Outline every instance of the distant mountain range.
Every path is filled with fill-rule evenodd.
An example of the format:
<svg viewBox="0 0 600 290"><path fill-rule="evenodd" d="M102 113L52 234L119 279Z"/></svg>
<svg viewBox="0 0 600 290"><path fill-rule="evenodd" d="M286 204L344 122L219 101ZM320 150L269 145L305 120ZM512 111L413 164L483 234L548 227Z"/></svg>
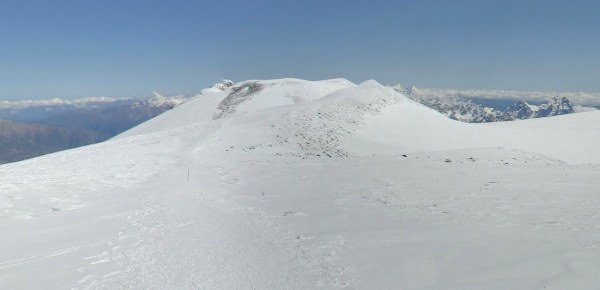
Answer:
<svg viewBox="0 0 600 290"><path fill-rule="evenodd" d="M61 150L68 148L72 148L98 142L107 139L107 135L89 130L64 128L48 126L39 124L33 124L4 120L0 120L0 163L17 161Z"/></svg>
<svg viewBox="0 0 600 290"><path fill-rule="evenodd" d="M518 101L523 100L531 104L543 103L547 98L555 96L560 98L565 97L575 104L587 107L594 107L600 109L600 92L571 92L531 91L501 90L477 89L444 89L416 87L405 87L411 89L405 89L400 85L394 85L393 88L401 88L405 90L412 90L413 95L423 98L436 97L444 99L459 99L470 100L482 105L499 109L504 109ZM500 105L503 107L498 107Z"/></svg>
<svg viewBox="0 0 600 290"><path fill-rule="evenodd" d="M57 151L95 143L105 140L177 106L187 100L186 96L165 97L155 92L152 97L141 99L126 99L92 98L73 100L53 99L49 100L5 101L0 102L0 163L17 161Z"/></svg>
<svg viewBox="0 0 600 290"><path fill-rule="evenodd" d="M393 86L395 90L420 103L426 106L436 110L450 118L460 121L472 123L479 123L503 121L510 121L535 118L547 117L575 113L574 107L566 97L548 97L545 102L537 105L531 104L524 100L518 100L514 104L503 109L489 107L476 103L477 99L473 100L465 98L455 97L426 95L422 94L414 87L407 89L400 86Z"/></svg>

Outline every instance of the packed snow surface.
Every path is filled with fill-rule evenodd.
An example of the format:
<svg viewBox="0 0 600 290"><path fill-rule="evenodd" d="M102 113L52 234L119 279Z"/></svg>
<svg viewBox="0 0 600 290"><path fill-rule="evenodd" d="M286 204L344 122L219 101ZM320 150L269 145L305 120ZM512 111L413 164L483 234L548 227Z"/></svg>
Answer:
<svg viewBox="0 0 600 290"><path fill-rule="evenodd" d="M315 81L284 79L249 81L212 87L185 103L107 142L0 166L0 289L319 289L595 289L600 283L596 269L600 268L600 150L600 111L503 123L469 124L451 120L371 80L358 85L342 79Z"/></svg>

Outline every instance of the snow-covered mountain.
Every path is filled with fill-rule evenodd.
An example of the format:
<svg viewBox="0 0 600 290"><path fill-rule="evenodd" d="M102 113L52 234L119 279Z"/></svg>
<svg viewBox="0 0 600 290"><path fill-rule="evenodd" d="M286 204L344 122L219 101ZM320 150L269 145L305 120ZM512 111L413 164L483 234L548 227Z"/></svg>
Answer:
<svg viewBox="0 0 600 290"><path fill-rule="evenodd" d="M410 95L407 95L412 99L443 114L452 119L465 122L474 123L481 123L503 121L511 121L517 119L527 119L525 118L514 118L510 115L502 111L472 103L473 102L456 99L446 99L431 97L433 98L416 98Z"/></svg>
<svg viewBox="0 0 600 290"><path fill-rule="evenodd" d="M525 101L520 101L515 104L507 109L506 114L514 119L524 119L546 117L562 115L567 114L574 113L574 109L567 98L563 97L562 98L554 97L547 100L547 103L539 105L533 105L529 104Z"/></svg>
<svg viewBox="0 0 600 290"><path fill-rule="evenodd" d="M600 93L596 92L575 92L529 91L503 90L496 90L474 89L469 90L453 89L420 88L416 91L421 98L438 97L444 99L453 98L473 100L473 99L490 101L501 100L509 100L513 103L522 100L531 103L542 103L546 101L549 96L556 96L560 98L565 97L574 103L588 107L593 107L600 108Z"/></svg>
<svg viewBox="0 0 600 290"><path fill-rule="evenodd" d="M0 166L0 230L5 234L0 241L0 288L37 288L278 289L329 289L336 288L377 289L500 289L563 288L594 289L600 282L594 270L600 265L597 249L599 217L597 213L600 170L600 112L596 111L547 118L479 124L457 122L372 80L357 85L343 79L316 81L280 79L247 81L209 88L190 100L106 142Z"/></svg>
<svg viewBox="0 0 600 290"><path fill-rule="evenodd" d="M479 123L503 121L508 121L555 116L573 113L575 112L574 108L566 97L557 97L547 98L545 103L538 105L532 105L523 100L519 100L513 105L504 110L500 110L473 103L471 100L454 97L446 97L434 96L423 94L414 86L407 90L400 85L392 86L393 89L422 104L434 109L452 119L465 122L474 123Z"/></svg>
<svg viewBox="0 0 600 290"><path fill-rule="evenodd" d="M152 97L140 101L134 102L134 105L148 105L148 106L161 108L162 107L167 107L170 109L175 107L185 102L189 97L182 95L178 95L166 97L155 91Z"/></svg>

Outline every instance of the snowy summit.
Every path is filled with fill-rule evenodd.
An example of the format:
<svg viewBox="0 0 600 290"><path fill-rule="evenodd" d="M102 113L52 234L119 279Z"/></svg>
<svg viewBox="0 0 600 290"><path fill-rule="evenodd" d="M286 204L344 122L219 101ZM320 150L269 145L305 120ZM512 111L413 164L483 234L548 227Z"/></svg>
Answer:
<svg viewBox="0 0 600 290"><path fill-rule="evenodd" d="M123 288L146 289L528 289L594 289L600 282L595 269L600 267L598 197L600 190L600 110L537 119L475 124L455 121L371 79L358 85L344 79L316 81L279 79L275 80L223 81L188 100L172 99L178 106L106 142L0 166L0 265L0 289L110 289ZM153 101L162 104L169 101L157 93Z"/></svg>

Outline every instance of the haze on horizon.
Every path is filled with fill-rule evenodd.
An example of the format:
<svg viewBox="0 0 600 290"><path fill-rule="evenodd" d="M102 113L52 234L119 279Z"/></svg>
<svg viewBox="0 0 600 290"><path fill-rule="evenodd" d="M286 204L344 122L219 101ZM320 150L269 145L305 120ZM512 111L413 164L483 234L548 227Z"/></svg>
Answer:
<svg viewBox="0 0 600 290"><path fill-rule="evenodd" d="M195 92L222 78L237 80L289 77L320 79L343 77L355 82L373 78L382 83L400 83L425 87L499 89L538 91L600 91L600 82L596 70L600 65L600 59L594 56L600 48L600 39L596 36L600 21L596 14L600 4L591 1L387 1L196 1L5 1L0 10L0 33L2 40L0 59L0 100L63 97L109 96L124 97L146 95L155 90L168 94Z"/></svg>

